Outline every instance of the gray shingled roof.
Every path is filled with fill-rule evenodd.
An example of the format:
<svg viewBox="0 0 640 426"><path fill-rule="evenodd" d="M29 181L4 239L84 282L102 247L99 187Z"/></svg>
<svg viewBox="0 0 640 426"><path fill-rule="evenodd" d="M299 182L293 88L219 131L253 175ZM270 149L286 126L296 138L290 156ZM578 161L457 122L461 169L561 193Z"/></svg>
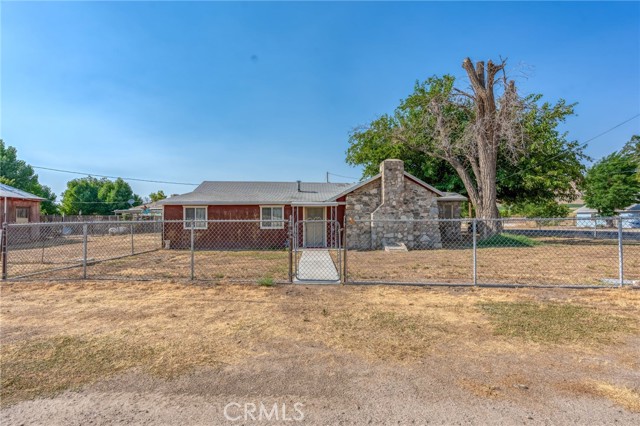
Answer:
<svg viewBox="0 0 640 426"><path fill-rule="evenodd" d="M36 200L44 200L44 198L35 195L8 185L0 183L0 197L23 199Z"/></svg>
<svg viewBox="0 0 640 426"><path fill-rule="evenodd" d="M188 204L197 205L220 204L282 204L326 202L354 185L353 183L333 183L301 182L301 191L298 191L297 182L261 182L239 181L234 182L224 181L205 181L196 188L193 192L171 197L160 202L167 205L176 204L181 205Z"/></svg>

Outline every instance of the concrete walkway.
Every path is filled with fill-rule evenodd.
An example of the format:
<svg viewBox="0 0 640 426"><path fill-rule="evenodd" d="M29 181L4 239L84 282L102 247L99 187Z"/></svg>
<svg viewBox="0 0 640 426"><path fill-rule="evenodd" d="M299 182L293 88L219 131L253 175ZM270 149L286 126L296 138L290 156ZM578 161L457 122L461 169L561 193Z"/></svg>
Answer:
<svg viewBox="0 0 640 426"><path fill-rule="evenodd" d="M340 282L340 276L336 268L328 250L320 249L306 249L302 251L298 265L297 275L293 282L304 283L332 284Z"/></svg>

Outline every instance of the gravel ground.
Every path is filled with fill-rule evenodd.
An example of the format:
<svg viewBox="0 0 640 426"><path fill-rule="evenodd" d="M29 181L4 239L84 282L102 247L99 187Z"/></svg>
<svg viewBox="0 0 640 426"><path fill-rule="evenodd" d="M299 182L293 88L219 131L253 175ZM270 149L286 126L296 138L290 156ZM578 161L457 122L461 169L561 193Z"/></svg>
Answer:
<svg viewBox="0 0 640 426"><path fill-rule="evenodd" d="M526 360L500 359L474 365L458 360L434 357L412 366L364 362L358 358L336 354L324 347L292 348L279 357L256 357L246 364L223 367L219 369L201 369L173 380L160 380L134 371L100 382L77 391L67 391L55 397L21 402L2 410L0 420L3 425L96 425L119 424L169 425L266 424L286 424L299 423L317 425L342 424L640 424L640 414L634 414L604 399L559 392L543 381L547 373ZM278 404L278 420L255 414L256 421L242 417L245 404L263 405L270 412L274 404ZM562 367L566 360L560 357L552 368L565 381L576 379ZM490 378L491 386L473 380L480 375ZM224 407L231 403L239 404L229 406L226 419Z"/></svg>
<svg viewBox="0 0 640 426"><path fill-rule="evenodd" d="M0 285L0 347L2 351L2 392L1 425L106 425L117 424L172 425L308 424L315 425L354 424L640 424L640 336L637 324L640 296L635 290L576 291L544 289L502 290L496 289L306 286L204 286L162 282L136 283L94 282L56 284L36 282ZM540 309L518 333L539 332L531 337L496 334L499 326L482 306L491 301L493 309L518 307L519 317L505 316L512 327L533 302L556 307L550 311ZM615 322L609 314L629 322L628 329ZM584 316L551 316L580 311ZM597 325L612 327L597 335Z"/></svg>

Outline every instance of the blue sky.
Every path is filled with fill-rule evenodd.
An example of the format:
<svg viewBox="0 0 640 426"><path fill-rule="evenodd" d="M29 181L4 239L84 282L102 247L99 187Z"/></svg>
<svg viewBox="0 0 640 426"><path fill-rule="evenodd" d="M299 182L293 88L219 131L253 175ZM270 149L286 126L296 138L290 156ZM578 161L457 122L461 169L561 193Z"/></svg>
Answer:
<svg viewBox="0 0 640 426"><path fill-rule="evenodd" d="M326 171L359 178L361 172L344 163L349 130L395 108L399 100L411 92L415 80L446 72L463 79L462 60L468 55L472 60L508 57L510 70L524 93L543 93L550 102L562 98L578 103L577 114L563 126L573 140L585 141L640 112L640 3L622 3L155 3L1 2L1 137L10 145L17 147L21 158L34 165L100 174L195 183L205 180L324 180ZM640 117L589 143L588 153L596 159L622 146L633 133L640 133ZM40 180L60 194L73 175L39 170ZM190 187L161 184L130 182L136 192L144 196L160 188L169 193L188 192Z"/></svg>

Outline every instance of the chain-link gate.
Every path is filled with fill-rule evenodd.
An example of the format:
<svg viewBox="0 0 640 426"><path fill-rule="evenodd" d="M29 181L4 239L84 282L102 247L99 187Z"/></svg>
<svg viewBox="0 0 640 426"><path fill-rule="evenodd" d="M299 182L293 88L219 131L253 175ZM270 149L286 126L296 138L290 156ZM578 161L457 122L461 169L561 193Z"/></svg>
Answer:
<svg viewBox="0 0 640 426"><path fill-rule="evenodd" d="M342 239L340 223L336 220L300 220L293 224L292 240L293 256L293 268L294 282L310 282L333 283L341 282L342 276Z"/></svg>

